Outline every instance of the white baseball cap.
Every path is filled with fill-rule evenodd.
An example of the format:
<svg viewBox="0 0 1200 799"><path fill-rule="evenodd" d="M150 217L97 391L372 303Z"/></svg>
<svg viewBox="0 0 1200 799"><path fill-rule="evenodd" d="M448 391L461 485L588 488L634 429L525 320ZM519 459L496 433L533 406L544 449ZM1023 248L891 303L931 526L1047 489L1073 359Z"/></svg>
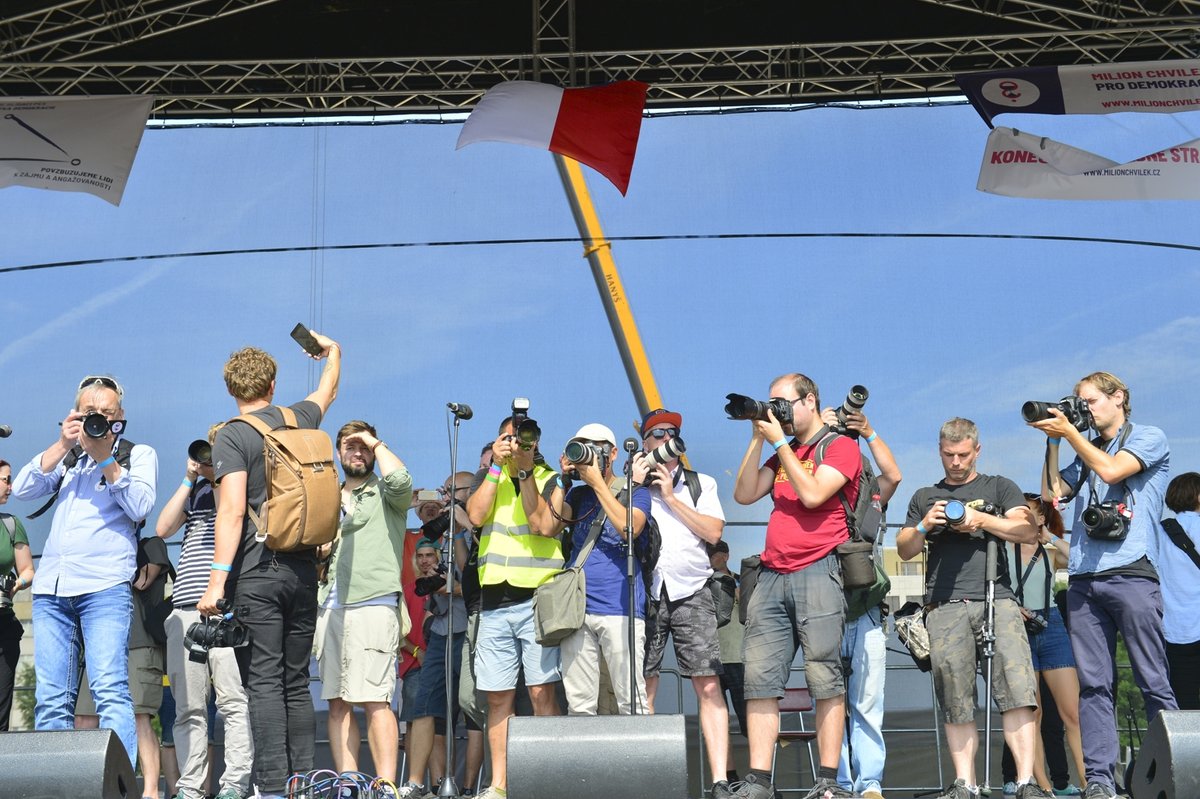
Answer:
<svg viewBox="0 0 1200 799"><path fill-rule="evenodd" d="M601 441L609 443L615 451L617 445L615 435L611 429L604 425L597 423L593 423L582 426L571 440Z"/></svg>

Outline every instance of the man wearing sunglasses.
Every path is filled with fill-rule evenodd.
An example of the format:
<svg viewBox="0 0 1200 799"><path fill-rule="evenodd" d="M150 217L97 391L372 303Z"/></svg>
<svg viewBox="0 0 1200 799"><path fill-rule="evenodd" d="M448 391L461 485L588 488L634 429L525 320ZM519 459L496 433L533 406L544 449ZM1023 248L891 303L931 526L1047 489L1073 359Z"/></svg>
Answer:
<svg viewBox="0 0 1200 799"><path fill-rule="evenodd" d="M79 384L73 408L64 419L57 439L20 471L13 484L13 495L24 501L52 494L58 501L49 535L33 585L33 620L37 637L35 668L38 675L34 726L39 730L73 729L82 647L101 726L116 731L132 762L136 764L137 742L129 682L127 645L133 611L131 582L135 574L138 531L155 503L157 458L153 448L124 441L123 388L110 376L88 376Z"/></svg>
<svg viewBox="0 0 1200 799"><path fill-rule="evenodd" d="M713 574L706 547L720 541L725 521L714 478L682 467L677 456L660 463L641 454L636 457L648 462L652 515L658 525L662 541L660 555L652 576L646 650L645 674L649 706L653 708L661 664L669 635L672 639L681 674L690 678L698 700L699 715L713 781L712 799L731 796L727 776L729 717L720 682L722 671L714 598L706 583ZM641 423L644 453L649 453L669 442L678 442L682 420L680 413L658 408L646 414Z"/></svg>

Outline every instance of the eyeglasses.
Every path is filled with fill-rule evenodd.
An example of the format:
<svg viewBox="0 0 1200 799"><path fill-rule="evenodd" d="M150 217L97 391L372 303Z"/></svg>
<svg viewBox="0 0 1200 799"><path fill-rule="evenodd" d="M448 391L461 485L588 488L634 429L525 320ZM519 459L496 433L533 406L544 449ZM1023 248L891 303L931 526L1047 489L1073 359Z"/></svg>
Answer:
<svg viewBox="0 0 1200 799"><path fill-rule="evenodd" d="M78 390L81 391L88 387L94 386L98 384L103 387L112 390L117 393L119 399L123 399L123 390L119 383L113 378L106 376L87 376L80 382Z"/></svg>
<svg viewBox="0 0 1200 799"><path fill-rule="evenodd" d="M437 489L439 493L445 496L451 494L451 488L448 486L442 486ZM453 491L456 493L464 490L468 490L470 486L459 485L454 487Z"/></svg>
<svg viewBox="0 0 1200 799"><path fill-rule="evenodd" d="M644 439L652 437L660 440L668 436L674 438L679 436L679 429L675 427L668 427L666 428L657 428L646 432L643 437Z"/></svg>

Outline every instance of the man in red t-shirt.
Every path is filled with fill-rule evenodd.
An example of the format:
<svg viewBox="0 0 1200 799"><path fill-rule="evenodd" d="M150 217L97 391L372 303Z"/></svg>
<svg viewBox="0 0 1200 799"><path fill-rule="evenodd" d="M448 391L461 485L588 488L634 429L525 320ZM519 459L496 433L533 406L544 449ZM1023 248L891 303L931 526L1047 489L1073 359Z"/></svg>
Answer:
<svg viewBox="0 0 1200 799"><path fill-rule="evenodd" d="M769 519L759 578L748 603L744 643L744 690L749 731L750 771L734 795L746 799L773 799L770 771L779 722L779 699L783 697L798 642L803 651L807 684L815 702L820 769L816 783L804 799L834 799L853 796L837 784L837 769L844 730L844 682L840 657L844 620L844 599L836 547L849 539L846 513L840 495L844 494L849 508L856 504L862 460L856 443L842 436L829 443L821 463L814 464L819 441L828 434L820 418L819 390L812 379L794 372L778 378L771 383L768 419L752 421L753 435L736 477L734 496L739 503L750 505L770 493L775 504ZM764 441L777 453L760 466Z"/></svg>

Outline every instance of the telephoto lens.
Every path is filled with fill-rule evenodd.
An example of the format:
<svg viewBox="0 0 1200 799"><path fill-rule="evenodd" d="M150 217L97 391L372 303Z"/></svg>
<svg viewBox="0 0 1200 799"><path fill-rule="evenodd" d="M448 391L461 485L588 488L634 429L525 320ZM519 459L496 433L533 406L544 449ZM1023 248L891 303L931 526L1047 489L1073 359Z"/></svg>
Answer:
<svg viewBox="0 0 1200 799"><path fill-rule="evenodd" d="M686 451L685 445L682 439L678 437L669 438L661 445L646 453L646 457L653 465L664 464L676 459Z"/></svg>
<svg viewBox="0 0 1200 799"><path fill-rule="evenodd" d="M588 443L576 440L573 440L568 442L564 450L564 456L568 462L578 465L583 465L592 463L595 459L597 454L596 447Z"/></svg>
<svg viewBox="0 0 1200 799"><path fill-rule="evenodd" d="M188 448L188 457L193 461L204 466L209 466L212 462L212 450L211 446L207 440L199 439L192 442Z"/></svg>
<svg viewBox="0 0 1200 799"><path fill-rule="evenodd" d="M859 385L853 385L850 390L841 408L844 415L852 412L861 411L869 397L869 391L865 386Z"/></svg>
<svg viewBox="0 0 1200 799"><path fill-rule="evenodd" d="M946 503L943 511L947 521L947 524L953 526L962 523L965 519L966 511L966 507L960 500L951 500Z"/></svg>

